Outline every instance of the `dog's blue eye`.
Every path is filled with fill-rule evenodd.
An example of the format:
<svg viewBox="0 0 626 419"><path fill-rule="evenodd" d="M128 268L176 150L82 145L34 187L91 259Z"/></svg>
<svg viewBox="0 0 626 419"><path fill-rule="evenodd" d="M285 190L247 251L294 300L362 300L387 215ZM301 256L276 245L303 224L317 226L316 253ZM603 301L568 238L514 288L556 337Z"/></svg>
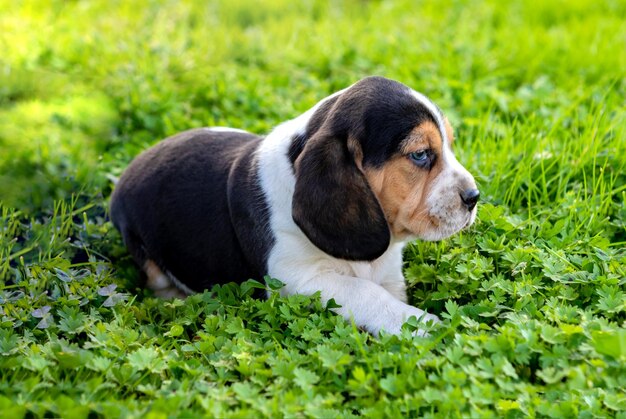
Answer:
<svg viewBox="0 0 626 419"><path fill-rule="evenodd" d="M429 156L427 151L423 150L424 151L413 152L408 155L411 160L418 164L423 164L427 162Z"/></svg>

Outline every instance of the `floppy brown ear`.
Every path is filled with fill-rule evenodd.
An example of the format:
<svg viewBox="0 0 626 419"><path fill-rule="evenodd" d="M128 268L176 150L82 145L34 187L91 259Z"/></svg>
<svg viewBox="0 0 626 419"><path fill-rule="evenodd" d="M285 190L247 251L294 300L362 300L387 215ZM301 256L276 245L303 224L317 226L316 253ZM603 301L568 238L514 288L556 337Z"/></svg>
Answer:
<svg viewBox="0 0 626 419"><path fill-rule="evenodd" d="M292 207L293 219L315 246L334 257L351 260L373 260L382 255L389 246L390 238L390 231L382 209L362 173L358 168L346 142L322 132L310 138L295 165L296 181Z"/></svg>

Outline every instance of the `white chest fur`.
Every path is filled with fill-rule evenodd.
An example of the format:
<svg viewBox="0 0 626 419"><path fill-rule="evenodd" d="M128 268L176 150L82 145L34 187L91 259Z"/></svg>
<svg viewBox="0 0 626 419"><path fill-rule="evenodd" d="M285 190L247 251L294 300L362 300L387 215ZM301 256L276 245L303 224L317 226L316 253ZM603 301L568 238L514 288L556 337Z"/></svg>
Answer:
<svg viewBox="0 0 626 419"><path fill-rule="evenodd" d="M399 333L402 324L410 315L437 322L437 318L407 304L404 279L402 273L402 254L403 242L393 242L382 256L371 262L357 262L338 259L323 252L312 243L294 222L292 216L292 200L296 180L288 155L289 147L294 136L303 133L310 118L319 104L308 112L279 126L264 140L258 152L261 186L265 194L270 212L270 225L275 238L275 243L268 256L267 262L268 274L284 282L286 286L280 291L285 295L299 293L309 295L319 291L324 302L332 298L342 306L334 311L376 335L383 329L391 333Z"/></svg>

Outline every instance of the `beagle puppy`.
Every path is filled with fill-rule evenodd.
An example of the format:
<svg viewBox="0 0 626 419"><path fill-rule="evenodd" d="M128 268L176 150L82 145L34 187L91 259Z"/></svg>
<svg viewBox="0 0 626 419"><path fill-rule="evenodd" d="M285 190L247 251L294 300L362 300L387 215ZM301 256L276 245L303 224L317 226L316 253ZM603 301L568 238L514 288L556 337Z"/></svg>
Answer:
<svg viewBox="0 0 626 419"><path fill-rule="evenodd" d="M453 137L451 126L436 105L423 95L398 82L380 77L368 77L326 98L298 117L280 125L265 137L230 128L205 128L189 130L164 140L136 157L120 178L111 197L110 215L131 254L147 275L147 286L163 297L184 296L218 284L270 276L283 281L282 295L320 293L323 301L334 299L341 307L333 310L375 335L382 330L397 335L408 317L437 322L437 317L408 304L402 269L402 248L410 239L441 240L474 223L479 192L471 174L456 160L451 148Z"/></svg>

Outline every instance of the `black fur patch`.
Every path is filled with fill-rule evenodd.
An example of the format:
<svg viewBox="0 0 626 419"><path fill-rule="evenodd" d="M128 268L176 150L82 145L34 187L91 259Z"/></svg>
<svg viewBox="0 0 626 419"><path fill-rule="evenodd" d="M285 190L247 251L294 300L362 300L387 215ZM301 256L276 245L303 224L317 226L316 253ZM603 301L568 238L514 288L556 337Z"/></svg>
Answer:
<svg viewBox="0 0 626 419"><path fill-rule="evenodd" d="M429 110L412 95L408 87L398 82L381 77L369 77L360 81L341 94L323 103L311 118L304 134L294 137L289 150L290 161L294 164L309 139L323 126L336 137L345 140L352 138L359 143L363 156L363 164L378 168L399 151L402 142L416 126L428 120L436 124L436 120Z"/></svg>
<svg viewBox="0 0 626 419"><path fill-rule="evenodd" d="M168 270L180 281L192 289L200 291L218 283L246 280L252 278L260 279L266 273L265 258L275 239L269 229L269 212L256 175L256 163L253 157L261 138L255 135L233 132L213 132L204 128L185 132L165 140L138 156L125 171L112 195L110 213L113 222L120 231L132 255L141 267L147 259L153 260L162 270Z"/></svg>
<svg viewBox="0 0 626 419"><path fill-rule="evenodd" d="M301 134L295 135L292 139L288 152L288 157L292 165L292 170L294 164L296 160L299 156L304 148L305 145L308 138L306 132Z"/></svg>

